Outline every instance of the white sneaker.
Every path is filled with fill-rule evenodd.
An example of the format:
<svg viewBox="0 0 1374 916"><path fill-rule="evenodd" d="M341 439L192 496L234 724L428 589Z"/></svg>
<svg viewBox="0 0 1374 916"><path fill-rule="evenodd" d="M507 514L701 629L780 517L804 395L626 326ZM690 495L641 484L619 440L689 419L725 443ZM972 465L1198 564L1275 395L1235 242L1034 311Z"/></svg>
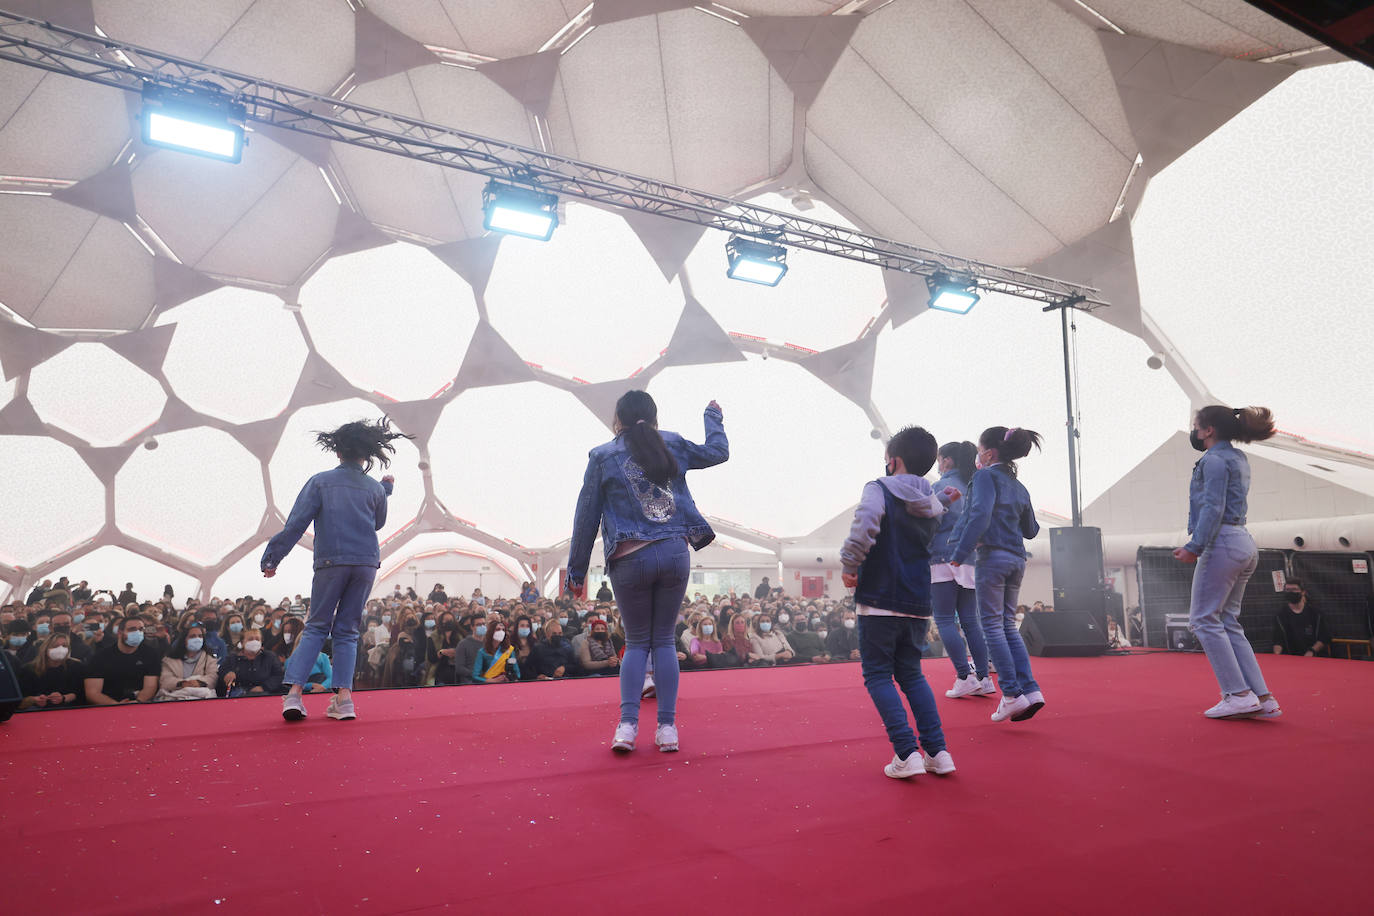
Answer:
<svg viewBox="0 0 1374 916"><path fill-rule="evenodd" d="M646 675L641 694L642 698L651 698L656 696L656 689L652 675Z"/></svg>
<svg viewBox="0 0 1374 916"><path fill-rule="evenodd" d="M993 696L997 695L997 688L990 676L986 676L979 683L979 689L977 694L981 696Z"/></svg>
<svg viewBox="0 0 1374 916"><path fill-rule="evenodd" d="M1039 691L1033 691L1022 695L1029 702L1027 707L1024 711L1011 715L1011 721L1022 721L1027 720L1034 716L1045 704L1043 694Z"/></svg>
<svg viewBox="0 0 1374 916"><path fill-rule="evenodd" d="M351 720L356 719L356 713L354 704L352 700L341 701L336 694L331 701L326 711L327 717L337 720Z"/></svg>
<svg viewBox="0 0 1374 916"><path fill-rule="evenodd" d="M677 752L679 748L679 736L675 725L661 725L656 726L655 742L660 752Z"/></svg>
<svg viewBox="0 0 1374 916"><path fill-rule="evenodd" d="M1226 695L1220 703L1205 711L1205 716L1215 719L1241 717L1247 717L1261 712L1263 707L1257 697L1251 691L1244 695Z"/></svg>
<svg viewBox="0 0 1374 916"><path fill-rule="evenodd" d="M976 694L980 688L980 682L971 674L966 677L958 679L954 682L952 689L948 690L945 695L949 698L960 698Z"/></svg>
<svg viewBox="0 0 1374 916"><path fill-rule="evenodd" d="M1000 700L998 708L991 716L992 722L1000 722L1012 717L1028 708L1030 704L1024 695L1012 699L1004 694Z"/></svg>
<svg viewBox="0 0 1374 916"><path fill-rule="evenodd" d="M1255 718L1268 719L1280 717L1282 715L1282 711L1276 699L1272 697L1267 700L1261 700L1261 711L1251 716Z"/></svg>
<svg viewBox="0 0 1374 916"><path fill-rule="evenodd" d="M938 775L946 775L956 772L956 767L948 750L943 750L932 757L928 756L924 757L924 768L926 772Z"/></svg>
<svg viewBox="0 0 1374 916"><path fill-rule="evenodd" d="M307 712L301 696L289 694L283 698L282 717L288 721L303 721L307 716Z"/></svg>
<svg viewBox="0 0 1374 916"><path fill-rule="evenodd" d="M905 761L895 754L891 762L884 767L884 774L895 779L904 779L920 774L923 770L922 756L920 751L916 750L911 753Z"/></svg>
<svg viewBox="0 0 1374 916"><path fill-rule="evenodd" d="M637 737L637 724L626 722L620 722L616 728L612 746L613 750L621 752L629 752L634 750Z"/></svg>

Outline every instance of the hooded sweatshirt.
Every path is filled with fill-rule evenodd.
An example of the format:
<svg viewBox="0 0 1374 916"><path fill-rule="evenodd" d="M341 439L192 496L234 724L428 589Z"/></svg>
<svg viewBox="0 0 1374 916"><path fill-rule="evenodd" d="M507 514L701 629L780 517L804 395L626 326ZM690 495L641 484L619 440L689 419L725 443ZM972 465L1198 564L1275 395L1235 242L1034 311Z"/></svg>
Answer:
<svg viewBox="0 0 1374 916"><path fill-rule="evenodd" d="M922 549L926 547L937 526L935 522L946 510L943 494L935 494L930 483L922 477L911 474L899 474L877 479L866 484L857 507L849 535L840 550L844 573L860 574L860 583L856 598L856 612L861 615L909 615L914 612L874 606L859 600L865 592L865 577L860 568L865 566L884 526L884 518L889 504L902 506L910 517L932 520L918 536L924 538ZM929 570L927 553L925 569L925 600L928 604ZM892 526L888 526L888 537L900 536ZM909 572L918 576L922 571L913 567ZM875 562L888 562L887 558L875 558ZM927 610L917 616L930 616Z"/></svg>

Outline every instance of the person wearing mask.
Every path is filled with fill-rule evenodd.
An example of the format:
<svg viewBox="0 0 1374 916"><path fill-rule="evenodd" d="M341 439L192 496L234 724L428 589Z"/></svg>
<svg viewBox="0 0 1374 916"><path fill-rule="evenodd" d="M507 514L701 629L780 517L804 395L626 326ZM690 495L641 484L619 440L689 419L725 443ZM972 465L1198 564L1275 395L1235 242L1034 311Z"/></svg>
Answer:
<svg viewBox="0 0 1374 916"><path fill-rule="evenodd" d="M621 662L610 639L608 622L597 618L592 618L587 631L580 642L574 641L577 648L577 666L580 673L589 676L619 675ZM642 677L639 687L642 691Z"/></svg>
<svg viewBox="0 0 1374 916"><path fill-rule="evenodd" d="M36 659L17 670L21 697L19 709L68 707L84 703L85 666L70 655L71 637L65 633L54 633L39 645Z"/></svg>
<svg viewBox="0 0 1374 916"><path fill-rule="evenodd" d="M824 641L812 627L808 618L799 615L793 626L793 631L789 639L798 661L819 664L830 662L830 657L826 651Z"/></svg>
<svg viewBox="0 0 1374 916"><path fill-rule="evenodd" d="M956 567L951 563L956 527L961 520L969 485L976 471L977 447L971 442L947 442L937 452L937 470L941 475L933 487L937 493L949 488L959 493L941 519L930 546L932 608L938 633L956 673L956 681L945 695L950 698L996 695L996 688L989 675L987 646L978 613L973 568L966 565Z"/></svg>
<svg viewBox="0 0 1374 916"><path fill-rule="evenodd" d="M436 583L426 600L431 603L439 603L448 604L449 598L442 584Z"/></svg>
<svg viewBox="0 0 1374 916"><path fill-rule="evenodd" d="M382 671L382 686L388 688L416 686L417 682L415 643L422 638L417 636L417 626L401 626L396 639L387 651Z"/></svg>
<svg viewBox="0 0 1374 916"><path fill-rule="evenodd" d="M1321 612L1310 605L1306 591L1299 580L1289 578L1284 586L1286 607L1278 612L1275 618L1272 639L1272 653L1296 655L1311 657L1330 657L1330 637Z"/></svg>
<svg viewBox="0 0 1374 916"><path fill-rule="evenodd" d="M330 719L351 720L357 717L351 690L356 662L359 624L381 560L376 532L384 527L394 478L388 474L379 482L367 475L375 461L388 468L395 438L413 438L391 430L387 417L375 422L355 421L316 435L317 445L337 456L339 467L311 476L299 494L283 531L269 541L259 564L265 577L273 577L277 567L311 524L314 532L314 577L301 651L294 653L283 677L290 690L283 701L282 716L288 721L302 721L307 715L302 696L309 674L326 640L332 640L336 659L330 686L336 690L325 713Z"/></svg>
<svg viewBox="0 0 1374 916"><path fill-rule="evenodd" d="M203 608L198 613L198 620L200 625L205 632L204 641L205 649L217 660L221 659L228 654L228 646L219 634L219 614L212 608Z"/></svg>
<svg viewBox="0 0 1374 916"><path fill-rule="evenodd" d="M435 685L455 685L459 683L456 662L458 647L462 639L461 631L457 621L449 614L447 619L440 624L440 630L436 637L437 659L435 670Z"/></svg>
<svg viewBox="0 0 1374 916"><path fill-rule="evenodd" d="M229 697L256 696L281 693L283 669L281 661L274 653L264 650L261 631L251 628L244 631L244 650L242 654L229 656L219 670L219 683L217 691L220 695Z"/></svg>
<svg viewBox="0 0 1374 916"><path fill-rule="evenodd" d="M776 628L769 614L760 614L754 620L754 625L749 638L750 649L749 654L750 663L756 665L769 665L786 664L796 656L785 634Z"/></svg>
<svg viewBox="0 0 1374 916"><path fill-rule="evenodd" d="M1190 625L1211 665L1222 695L1221 701L1204 712L1208 718L1274 718L1282 714L1278 703L1269 691L1239 619L1245 587L1257 567L1259 552L1245 527L1251 471L1244 453L1234 447L1233 441L1249 442L1266 440L1275 434L1273 414L1263 407L1235 408L1210 404L1195 413L1189 442L1204 455L1194 464L1189 490L1188 543L1174 551L1175 558L1184 564L1197 564L1191 588Z"/></svg>
<svg viewBox="0 0 1374 916"><path fill-rule="evenodd" d="M245 630L245 619L243 614L236 612L227 614L220 629L219 637L225 648L225 655L216 657L222 662L225 657L234 654L240 654L243 650L243 634Z"/></svg>
<svg viewBox="0 0 1374 916"><path fill-rule="evenodd" d="M696 620L691 629L687 649L688 664L694 668L709 668L713 656L718 656L724 649L717 634L715 620L708 614L701 614Z"/></svg>
<svg viewBox="0 0 1374 916"><path fill-rule="evenodd" d="M943 775L956 771L944 737L935 698L920 668L932 617L929 545L949 502L959 499L959 492L950 486L937 495L924 477L936 460L937 450L935 437L920 426L907 426L891 437L885 446L885 476L865 484L848 536L840 550L843 585L854 590L863 680L895 752L883 773L894 779L908 778L923 771ZM905 695L917 725L913 731L901 696Z"/></svg>
<svg viewBox="0 0 1374 916"><path fill-rule="evenodd" d="M470 634L459 642L455 654L455 668L459 684L474 684L473 672L491 626L495 619L489 620L484 615L473 615L470 619Z"/></svg>
<svg viewBox="0 0 1374 916"><path fill-rule="evenodd" d="M84 663L88 661L95 652L81 639L73 638L75 616L66 610L59 610L52 615L50 626L50 632L54 634L61 634L68 637L70 656L76 660Z"/></svg>
<svg viewBox="0 0 1374 916"><path fill-rule="evenodd" d="M499 619L489 627L482 646L479 651L472 670L474 683L481 684L518 681L521 677L519 663L515 656L515 648L507 638L506 625Z"/></svg>
<svg viewBox="0 0 1374 916"><path fill-rule="evenodd" d="M516 617L515 626L515 634L512 640L512 645L515 651L514 660L519 667L521 680L532 680L536 678L537 674L531 660L532 653L539 640L535 635L533 619L526 615Z"/></svg>
<svg viewBox="0 0 1374 916"><path fill-rule="evenodd" d="M749 640L749 631L748 620L744 614L737 614L730 617L728 624L721 624L725 634L721 637L722 650L718 656L708 656L712 667L743 667L751 662L751 646Z"/></svg>
<svg viewBox="0 0 1374 916"><path fill-rule="evenodd" d="M145 640L146 623L140 616L131 616L123 619L117 632L115 645L95 653L86 672L83 687L86 701L92 705L103 706L150 702L156 694L162 658Z"/></svg>
<svg viewBox="0 0 1374 916"><path fill-rule="evenodd" d="M857 661L860 657L856 613L852 610L846 610L840 613L839 625L833 628L827 627L826 644L827 652L833 660L844 660Z"/></svg>
<svg viewBox="0 0 1374 916"><path fill-rule="evenodd" d="M575 653L570 640L565 636L562 624L555 618L544 626L544 638L534 645L531 654L531 666L537 679L543 680L556 679L574 675L576 671Z"/></svg>
<svg viewBox="0 0 1374 916"><path fill-rule="evenodd" d="M612 743L613 750L628 752L635 748L646 673L652 653L657 703L656 744L661 751L676 752L680 744L675 714L680 671L673 631L689 583L690 547L700 551L716 536L695 505L685 479L686 471L719 465L729 459L729 450L720 405L711 400L704 412L706 443L698 446L676 433L658 431L657 405L646 391L631 390L618 399L613 420L615 439L591 450L575 514L565 587L577 595L582 591L597 530L601 530L607 573L612 583L627 638L624 663L620 668L620 716ZM578 661L598 663L596 647Z"/></svg>
<svg viewBox="0 0 1374 916"><path fill-rule="evenodd" d="M303 621L297 617L291 616L283 619L283 624L279 640L270 648L285 665L296 649L300 644L300 638L305 628Z"/></svg>
<svg viewBox="0 0 1374 916"><path fill-rule="evenodd" d="M157 699L162 701L169 700L206 699L215 697L218 683L218 662L205 646L206 629L198 623L194 623L175 641L162 661Z"/></svg>

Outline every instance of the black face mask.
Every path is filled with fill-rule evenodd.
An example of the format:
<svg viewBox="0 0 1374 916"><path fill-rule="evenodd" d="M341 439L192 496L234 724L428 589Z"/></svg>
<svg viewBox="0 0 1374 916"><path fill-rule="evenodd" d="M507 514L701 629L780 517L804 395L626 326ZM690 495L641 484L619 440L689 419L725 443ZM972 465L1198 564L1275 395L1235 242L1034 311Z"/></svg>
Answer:
<svg viewBox="0 0 1374 916"><path fill-rule="evenodd" d="M1197 451L1206 451L1206 447L1202 439L1196 429L1190 431L1189 438L1190 443L1193 449Z"/></svg>
<svg viewBox="0 0 1374 916"><path fill-rule="evenodd" d="M1291 605L1296 605L1302 602L1302 593L1287 592L1286 595L1287 602Z"/></svg>
<svg viewBox="0 0 1374 916"><path fill-rule="evenodd" d="M894 467L891 461L885 462L885 476L893 476L895 472Z"/></svg>

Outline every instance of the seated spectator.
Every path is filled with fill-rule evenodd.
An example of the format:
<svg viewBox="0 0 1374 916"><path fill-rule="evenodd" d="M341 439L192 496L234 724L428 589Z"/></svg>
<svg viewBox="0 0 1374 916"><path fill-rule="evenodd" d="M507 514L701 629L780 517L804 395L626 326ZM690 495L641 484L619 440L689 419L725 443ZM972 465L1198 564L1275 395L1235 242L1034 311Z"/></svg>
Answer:
<svg viewBox="0 0 1374 916"><path fill-rule="evenodd" d="M571 642L564 634L563 627L556 618L548 622L544 627L544 638L536 643L531 651L530 664L536 678L541 680L556 679L574 675L576 671L576 658Z"/></svg>
<svg viewBox="0 0 1374 916"><path fill-rule="evenodd" d="M531 657L538 640L535 635L533 619L527 615L520 615L515 622L515 636L511 643L514 650L514 660L517 664L521 680L534 680L537 675L531 662Z"/></svg>
<svg viewBox="0 0 1374 916"><path fill-rule="evenodd" d="M813 630L809 619L799 615L794 624L790 642L799 661L819 664L829 662L830 657L826 650L824 639L817 632Z"/></svg>
<svg viewBox="0 0 1374 916"><path fill-rule="evenodd" d="M245 619L243 614L238 612L232 612L226 615L220 629L219 637L225 648L225 655L216 657L221 661L229 655L243 653L243 634L245 630Z"/></svg>
<svg viewBox="0 0 1374 916"><path fill-rule="evenodd" d="M1289 578L1284 586L1286 607L1276 615L1272 635L1272 654L1287 654L1311 657L1318 656L1329 657L1330 637L1323 617L1319 610L1310 605L1305 589L1299 581Z"/></svg>
<svg viewBox="0 0 1374 916"><path fill-rule="evenodd" d="M84 686L85 668L82 662L70 656L71 637L64 633L53 633L39 645L36 659L19 669L18 674L21 697L20 709L45 708L79 705L84 702Z"/></svg>
<svg viewBox="0 0 1374 916"><path fill-rule="evenodd" d="M743 614L735 614L730 618L729 627L721 638L722 650L719 656L708 656L712 667L741 667L749 664L751 651L748 628L748 621Z"/></svg>
<svg viewBox="0 0 1374 916"><path fill-rule="evenodd" d="M480 684L515 681L520 679L520 671L519 664L515 657L515 648L507 640L505 623L498 621L489 628L481 649L478 654L472 670L474 682Z"/></svg>
<svg viewBox="0 0 1374 916"><path fill-rule="evenodd" d="M768 665L785 664L794 658L795 654L785 635L775 628L771 617L767 614L761 614L754 618L752 631L749 637L749 660L752 665Z"/></svg>
<svg viewBox="0 0 1374 916"><path fill-rule="evenodd" d="M300 641L300 637L304 630L304 623L300 618L292 616L284 619L282 631L273 651L283 663L289 658Z"/></svg>
<svg viewBox="0 0 1374 916"><path fill-rule="evenodd" d="M710 664L711 656L723 653L723 647L715 632L716 627L714 619L704 614L698 616L691 630L687 651L687 665L693 668L707 668Z"/></svg>
<svg viewBox="0 0 1374 916"><path fill-rule="evenodd" d="M590 676L618 675L620 660L610 636L608 623L598 616L592 616L586 639L578 643L577 654L578 667L583 674Z"/></svg>
<svg viewBox="0 0 1374 916"><path fill-rule="evenodd" d="M469 635L460 640L455 653L455 667L458 684L473 684L473 670L491 624L483 614L474 614L468 618L469 624Z"/></svg>
<svg viewBox="0 0 1374 916"><path fill-rule="evenodd" d="M213 698L217 693L219 665L214 656L205 647L205 629L198 623L192 623L172 645L162 663L157 697L159 701Z"/></svg>
<svg viewBox="0 0 1374 916"><path fill-rule="evenodd" d="M37 641L32 638L32 628L28 621L22 617L18 617L5 626L5 649L14 660L14 666L16 670L36 657L36 646L30 644Z"/></svg>
<svg viewBox="0 0 1374 916"><path fill-rule="evenodd" d="M1131 644L1126 635L1125 629L1119 625L1115 617L1108 614L1107 627L1107 635L1108 647L1111 649L1127 649L1131 648Z"/></svg>
<svg viewBox="0 0 1374 916"><path fill-rule="evenodd" d="M75 616L68 611L60 610L52 614L50 633L55 634L59 633L69 637L69 655L77 661L86 662L95 653L83 640L74 637L73 631Z"/></svg>
<svg viewBox="0 0 1374 916"><path fill-rule="evenodd" d="M332 678L332 671L333 667L330 656L332 648L332 639L326 639L325 643L317 656L310 672L307 676L307 681L303 686L303 691L311 693L321 693L330 691L329 684Z"/></svg>
<svg viewBox="0 0 1374 916"><path fill-rule="evenodd" d="M416 686L419 675L416 670L416 660L415 643L422 638L416 635L417 626L401 626L398 636L387 651L382 673L382 686L387 688Z"/></svg>
<svg viewBox="0 0 1374 916"><path fill-rule="evenodd" d="M92 658L84 680L84 693L88 703L102 706L149 702L153 699L158 688L158 676L161 669L161 657L151 644L145 642L146 623L140 616L129 616L121 621L114 645L97 651Z"/></svg>
<svg viewBox="0 0 1374 916"><path fill-rule="evenodd" d="M244 653L229 656L219 668L219 695L228 697L257 696L282 693L282 681L284 670L281 660L272 652L264 650L261 631L255 628L244 630Z"/></svg>
<svg viewBox="0 0 1374 916"><path fill-rule="evenodd" d="M856 615L852 609L845 609L840 616L840 626L829 631L827 638L827 651L833 660L859 660L858 636L856 630Z"/></svg>
<svg viewBox="0 0 1374 916"><path fill-rule="evenodd" d="M436 685L455 685L459 683L457 664L458 647L463 639L460 626L449 614L448 619L441 623L440 631L437 635L437 658L434 681Z"/></svg>

